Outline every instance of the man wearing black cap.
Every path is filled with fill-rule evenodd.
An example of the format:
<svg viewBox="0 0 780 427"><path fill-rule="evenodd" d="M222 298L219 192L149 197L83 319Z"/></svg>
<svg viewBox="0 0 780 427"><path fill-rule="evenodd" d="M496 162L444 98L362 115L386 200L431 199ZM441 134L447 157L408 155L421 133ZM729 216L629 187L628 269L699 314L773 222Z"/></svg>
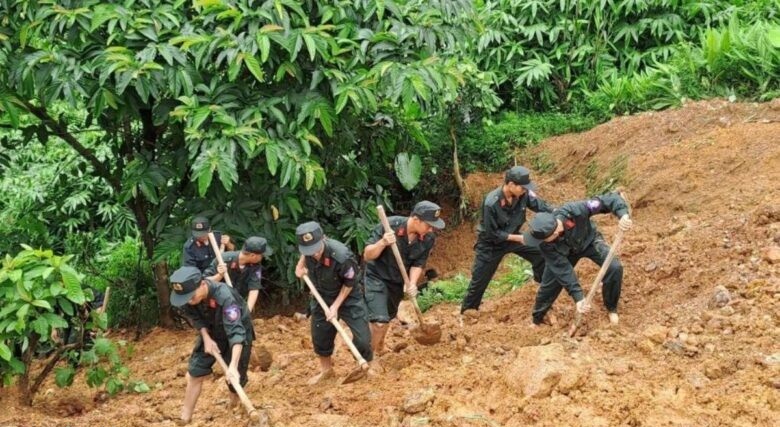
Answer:
<svg viewBox="0 0 780 427"><path fill-rule="evenodd" d="M238 378L242 387L248 381L247 372L254 334L248 308L236 290L228 286L205 279L196 267L184 266L175 271L170 278L172 290L170 297L171 306L182 307L183 314L188 317L200 334L189 360L187 379L187 387L181 414L181 421L186 424L191 420L196 402L200 394L204 378L212 372L212 367L215 362L214 354L221 354L229 367L227 375ZM235 403L237 401L233 387L229 385Z"/></svg>
<svg viewBox="0 0 780 427"><path fill-rule="evenodd" d="M544 260L538 248L526 245L519 230L526 220L526 208L536 212L552 212L552 207L536 195L536 185L530 181L530 170L521 166L514 166L505 173L504 184L488 193L483 202L481 222L478 227L478 238L475 247L475 258L472 270L472 277L461 307L461 314L468 309L478 310L488 285L504 256L509 253L513 253L531 262L535 281L540 283L544 269Z"/></svg>
<svg viewBox="0 0 780 427"><path fill-rule="evenodd" d="M191 225L192 236L184 243L182 259L182 266L192 266L196 267L202 272L209 266L216 256L214 250L211 246L208 237L208 233L211 232L211 227L208 219L201 216L193 218ZM234 247L230 240L230 236L226 235L221 235L220 231L214 231L215 240L222 246L218 249L222 251L228 250L233 251Z"/></svg>
<svg viewBox="0 0 780 427"><path fill-rule="evenodd" d="M246 240L241 251L231 251L223 253L222 257L225 264L218 265L218 260L213 260L210 266L202 273L212 281L223 282L225 270L229 273L232 284L247 303L250 313L252 312L257 300L259 292L262 287L261 281L262 277L262 271L261 262L264 257L272 255L272 250L267 244L266 238L253 236Z"/></svg>
<svg viewBox="0 0 780 427"><path fill-rule="evenodd" d="M317 222L312 221L299 225L296 229L296 236L301 256L296 267L296 276L300 278L307 274L328 307L327 314L315 299L311 300L311 332L314 351L319 357L321 372L308 381L312 385L334 376L331 357L334 350L334 341L337 331L330 319L343 319L352 332L354 345L366 361L371 362L373 357L366 309L359 286L359 267L355 255L341 242L325 237L322 229Z"/></svg>
<svg viewBox="0 0 780 427"><path fill-rule="evenodd" d="M392 231L385 233L382 224L375 227L364 250L364 258L367 262L365 282L365 298L368 309L372 340L372 347L375 354L382 352L389 322L396 317L399 305L405 291L413 299L417 294L417 284L423 274L423 270L435 241L434 229L443 229L446 223L440 218L441 207L429 201L421 201L415 205L409 217L393 216L388 218ZM390 245L396 242L404 264L409 270L408 274L410 282L405 284Z"/></svg>
<svg viewBox="0 0 780 427"><path fill-rule="evenodd" d="M594 214L612 213L619 218L619 228L626 231L632 226L626 202L617 193L610 193L586 200L567 203L552 213L537 214L529 224L529 231L524 234L526 244L539 247L546 262L541 284L538 290L535 304L532 315L534 326L541 324L544 317L564 287L575 302L577 310L583 313L591 309L586 304L581 286L573 269L581 258L589 258L600 266L604 263L610 249L590 219ZM603 300L609 315L610 322L616 324L619 320L617 309L621 290L623 269L619 260L616 256L610 264L603 279Z"/></svg>

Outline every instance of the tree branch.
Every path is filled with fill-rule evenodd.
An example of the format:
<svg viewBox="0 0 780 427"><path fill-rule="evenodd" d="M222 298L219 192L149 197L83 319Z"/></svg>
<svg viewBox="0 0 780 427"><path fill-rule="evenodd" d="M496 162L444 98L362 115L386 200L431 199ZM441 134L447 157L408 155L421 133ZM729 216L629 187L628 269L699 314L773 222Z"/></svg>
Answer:
<svg viewBox="0 0 780 427"><path fill-rule="evenodd" d="M36 394L40 386L44 380L52 370L57 363L61 358L64 353L68 350L77 348L80 343L74 343L65 345L57 349L57 350L51 357L43 369L38 375L30 388L30 392L33 397Z"/></svg>
<svg viewBox="0 0 780 427"><path fill-rule="evenodd" d="M91 164L98 176L106 180L117 192L121 192L121 182L115 175L111 173L107 166L96 157L94 153L85 147L68 131L67 127L60 124L50 116L45 108L41 107L36 107L25 100L17 97L20 102L29 112L35 116L49 128L53 134L61 138Z"/></svg>

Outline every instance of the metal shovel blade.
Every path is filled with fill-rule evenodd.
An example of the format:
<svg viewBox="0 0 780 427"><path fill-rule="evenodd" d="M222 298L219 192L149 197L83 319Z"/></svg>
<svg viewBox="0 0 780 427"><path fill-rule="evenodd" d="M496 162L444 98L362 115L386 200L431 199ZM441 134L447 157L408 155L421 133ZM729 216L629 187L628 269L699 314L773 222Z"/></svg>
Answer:
<svg viewBox="0 0 780 427"><path fill-rule="evenodd" d="M441 341L442 331L440 325L436 324L425 324L423 323L411 331L414 338L417 342L423 345L433 345Z"/></svg>
<svg viewBox="0 0 780 427"><path fill-rule="evenodd" d="M342 384L347 384L355 382L365 377L366 377L366 369L359 367L349 373L349 374L339 381L339 384L344 385Z"/></svg>

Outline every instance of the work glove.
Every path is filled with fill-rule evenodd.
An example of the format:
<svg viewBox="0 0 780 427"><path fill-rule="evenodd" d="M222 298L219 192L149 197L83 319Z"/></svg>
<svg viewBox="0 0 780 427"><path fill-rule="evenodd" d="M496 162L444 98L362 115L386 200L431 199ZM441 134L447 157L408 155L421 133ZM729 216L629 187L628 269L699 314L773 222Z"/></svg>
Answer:
<svg viewBox="0 0 780 427"><path fill-rule="evenodd" d="M632 226L632 221L629 217L628 215L625 215L620 218L619 223L619 229L625 232L626 231L630 230Z"/></svg>

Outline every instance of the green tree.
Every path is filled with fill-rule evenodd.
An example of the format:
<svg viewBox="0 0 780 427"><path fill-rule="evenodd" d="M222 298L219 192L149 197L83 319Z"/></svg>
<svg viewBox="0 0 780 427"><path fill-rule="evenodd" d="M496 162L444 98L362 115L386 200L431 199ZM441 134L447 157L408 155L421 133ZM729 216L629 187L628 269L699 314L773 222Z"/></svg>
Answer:
<svg viewBox="0 0 780 427"><path fill-rule="evenodd" d="M470 1L381 1L197 0L193 1L137 0L102 2L93 0L39 1L4 1L0 1L0 110L9 126L25 128L23 134L57 137L89 163L85 173L100 179L114 199L132 212L148 259L152 259L162 324L170 324L166 259L181 248L187 216L199 213L212 214L215 222L244 235L261 227L273 243L289 253L294 249L290 233L309 198L320 195L330 174L322 166L328 150L357 153L371 151L372 122L379 112L397 116L396 123L413 123L400 133L413 132L423 114L454 98L462 79L458 59L437 54L457 39L457 29L440 23L470 8ZM58 102L86 112L80 119L57 113ZM96 139L88 141L78 137L84 130L99 128ZM26 145L30 138L9 138L5 144ZM23 125L25 113L35 117L33 124Z"/></svg>

